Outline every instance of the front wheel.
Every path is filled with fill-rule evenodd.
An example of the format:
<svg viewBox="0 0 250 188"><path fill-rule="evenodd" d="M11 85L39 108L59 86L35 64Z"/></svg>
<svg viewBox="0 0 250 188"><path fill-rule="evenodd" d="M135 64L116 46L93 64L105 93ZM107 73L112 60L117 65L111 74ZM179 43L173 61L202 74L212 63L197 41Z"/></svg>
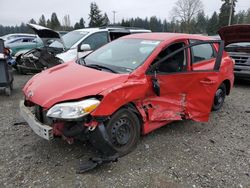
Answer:
<svg viewBox="0 0 250 188"><path fill-rule="evenodd" d="M137 116L132 112L127 109L124 108L119 110L113 115L109 121L106 126L107 132L109 136L110 141L112 145L117 151L120 157L125 155L131 152L136 146L140 137L140 124Z"/></svg>
<svg viewBox="0 0 250 188"><path fill-rule="evenodd" d="M226 87L224 83L223 82L217 90L214 97L214 100L212 108L213 111L217 111L220 110L224 102L226 95Z"/></svg>

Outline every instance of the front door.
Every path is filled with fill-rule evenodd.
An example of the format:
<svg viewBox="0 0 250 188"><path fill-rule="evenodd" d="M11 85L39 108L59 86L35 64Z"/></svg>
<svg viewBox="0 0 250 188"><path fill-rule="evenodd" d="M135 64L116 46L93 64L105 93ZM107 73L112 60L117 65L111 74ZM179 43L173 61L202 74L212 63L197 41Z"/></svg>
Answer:
<svg viewBox="0 0 250 188"><path fill-rule="evenodd" d="M208 121L209 116L211 109L215 92L219 86L218 79L221 57L223 49L223 42L218 42L221 43L219 52L214 53L213 43L216 41L207 41L205 42L197 42L190 44L183 42L174 43L163 50L158 56L156 61L151 66L151 67L147 73L149 81L152 79L157 80L160 90L159 97L151 91L149 91L148 95L144 101L143 104L147 111L148 115L150 121L165 121L172 120L191 119L197 121ZM195 57L197 61L196 64L199 62L206 64L202 69L196 68L192 61ZM209 55L209 46L211 48L211 52ZM200 52L196 50L200 48Z"/></svg>

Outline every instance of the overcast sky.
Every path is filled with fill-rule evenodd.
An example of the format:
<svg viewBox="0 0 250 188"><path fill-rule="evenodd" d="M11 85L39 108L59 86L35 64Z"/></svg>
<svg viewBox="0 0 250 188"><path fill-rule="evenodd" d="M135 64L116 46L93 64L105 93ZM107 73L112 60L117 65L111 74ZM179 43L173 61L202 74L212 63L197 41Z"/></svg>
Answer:
<svg viewBox="0 0 250 188"><path fill-rule="evenodd" d="M85 25L89 24L88 16L90 8L90 4L94 0L69 0L65 1L61 0L0 0L0 25L19 25L23 22L28 22L32 17L37 21L43 13L47 19L51 17L52 12L56 12L58 17L61 22L64 15L68 14L70 15L71 25L74 25L76 21L79 21L80 17L83 17L86 23ZM116 16L116 21L120 21L122 18L139 17L143 18L152 16L156 16L162 19L170 20L171 16L171 11L174 5L177 0L110 0L95 0L95 1L103 13L106 12L111 22L113 22L113 10L117 11ZM205 13L210 16L214 11L218 12L221 5L221 0L202 0L204 7ZM247 10L250 6L250 0L238 0L236 7L236 11L243 10Z"/></svg>

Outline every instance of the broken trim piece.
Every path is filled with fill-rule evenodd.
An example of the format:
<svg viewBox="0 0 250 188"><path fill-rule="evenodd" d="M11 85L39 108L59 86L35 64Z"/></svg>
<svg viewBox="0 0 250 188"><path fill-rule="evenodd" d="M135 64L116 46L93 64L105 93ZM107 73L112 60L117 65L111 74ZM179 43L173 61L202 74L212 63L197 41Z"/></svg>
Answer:
<svg viewBox="0 0 250 188"><path fill-rule="evenodd" d="M91 158L87 161L81 164L77 170L77 173L83 173L93 169L103 164L113 162L117 162L119 157L118 153L115 148L113 148L108 135L105 127L103 123L102 123L98 126L97 126L95 130L90 133L90 138L89 140L94 147L102 154L100 157L95 157Z"/></svg>

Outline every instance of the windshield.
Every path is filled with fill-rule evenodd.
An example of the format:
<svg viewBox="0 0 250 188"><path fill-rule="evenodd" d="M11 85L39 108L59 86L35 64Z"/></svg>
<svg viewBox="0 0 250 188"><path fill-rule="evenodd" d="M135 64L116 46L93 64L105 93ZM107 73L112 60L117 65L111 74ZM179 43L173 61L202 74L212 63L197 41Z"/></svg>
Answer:
<svg viewBox="0 0 250 188"><path fill-rule="evenodd" d="M126 72L131 72L141 65L152 52L158 45L160 41L153 40L133 39L118 39L100 48L89 55L84 59L85 65L98 65L107 67L111 69L111 68L117 72L128 73Z"/></svg>
<svg viewBox="0 0 250 188"><path fill-rule="evenodd" d="M62 36L62 39L65 45L66 49L70 49L73 45L81 39L88 34L88 32L80 31L74 31L70 32ZM49 47L58 48L63 48L63 46L60 42L56 41L55 41L49 45L51 46Z"/></svg>

